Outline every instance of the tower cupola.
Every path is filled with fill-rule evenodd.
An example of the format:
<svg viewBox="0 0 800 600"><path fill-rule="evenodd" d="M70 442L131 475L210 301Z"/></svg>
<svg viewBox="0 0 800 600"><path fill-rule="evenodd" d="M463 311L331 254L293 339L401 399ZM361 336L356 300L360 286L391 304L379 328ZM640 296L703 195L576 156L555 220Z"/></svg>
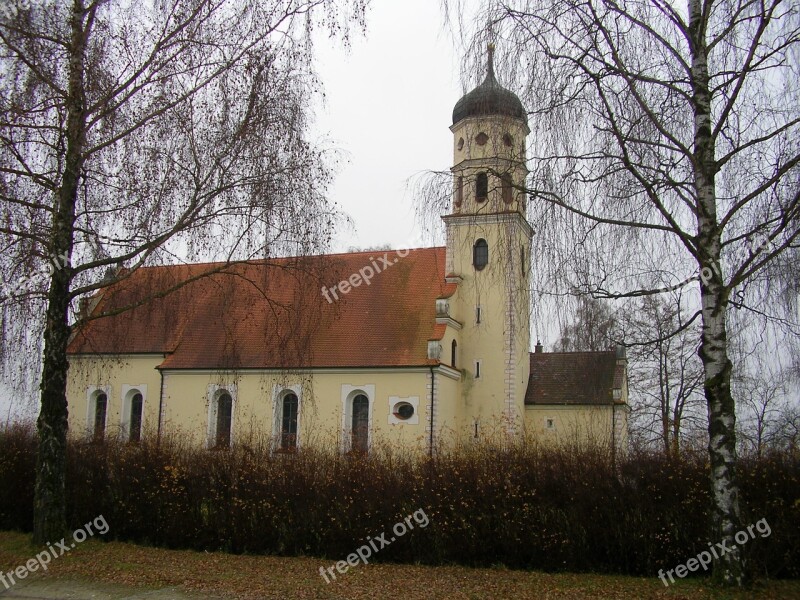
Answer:
<svg viewBox="0 0 800 600"><path fill-rule="evenodd" d="M454 137L454 157L452 171L454 178L453 214L468 214L518 212L525 216L526 203L525 184L528 173L525 156L527 136L530 132L527 121L527 114L518 96L500 85L496 77L494 67L494 46L490 44L488 48L487 70L483 82L460 99L453 108L451 131Z"/></svg>
<svg viewBox="0 0 800 600"><path fill-rule="evenodd" d="M496 78L494 70L494 48L491 44L488 49L488 61L486 77L480 85L462 97L455 105L452 115L453 125L466 118L494 115L505 116L527 121L527 115L522 103L516 94L501 86Z"/></svg>

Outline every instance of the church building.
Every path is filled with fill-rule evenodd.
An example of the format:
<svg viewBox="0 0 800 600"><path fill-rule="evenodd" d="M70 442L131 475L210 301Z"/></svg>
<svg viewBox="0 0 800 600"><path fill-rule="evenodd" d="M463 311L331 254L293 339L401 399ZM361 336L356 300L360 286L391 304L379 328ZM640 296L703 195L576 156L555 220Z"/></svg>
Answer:
<svg viewBox="0 0 800 600"><path fill-rule="evenodd" d="M528 439L544 442L592 442L623 448L627 437L627 384L625 355L621 352L546 353L539 343L531 353L529 272L534 232L526 217L526 141L529 131L526 112L519 98L497 82L490 48L485 81L458 101L453 110L453 196L450 208L442 218L446 227L446 246L284 258L233 264L189 264L140 268L102 290L82 308L93 318L74 332L69 347L68 399L70 435L98 439L116 437L132 441L172 434L211 449L266 442L277 453L315 446L367 453L385 443L430 453L455 443Z"/></svg>

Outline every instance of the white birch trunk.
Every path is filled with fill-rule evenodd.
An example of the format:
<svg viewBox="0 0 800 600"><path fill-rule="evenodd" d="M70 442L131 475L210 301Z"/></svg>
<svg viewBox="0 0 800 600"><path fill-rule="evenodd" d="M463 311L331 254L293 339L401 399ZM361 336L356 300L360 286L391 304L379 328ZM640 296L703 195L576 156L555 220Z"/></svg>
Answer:
<svg viewBox="0 0 800 600"><path fill-rule="evenodd" d="M720 262L721 234L717 216L715 178L717 170L711 122L711 95L709 90L708 51L706 44L706 21L701 0L690 0L690 27L693 43L691 50L694 115L694 167L698 214L697 252L699 259L703 327L699 355L703 363L705 374L704 388L708 413L710 476L712 503L712 534L717 537L709 542L723 544L727 552L721 551L714 564L713 579L727 586L741 586L744 582L744 567L742 549L736 545L734 537L740 527L739 492L736 478L735 409L730 387L732 365L728 357L726 321L727 294Z"/></svg>

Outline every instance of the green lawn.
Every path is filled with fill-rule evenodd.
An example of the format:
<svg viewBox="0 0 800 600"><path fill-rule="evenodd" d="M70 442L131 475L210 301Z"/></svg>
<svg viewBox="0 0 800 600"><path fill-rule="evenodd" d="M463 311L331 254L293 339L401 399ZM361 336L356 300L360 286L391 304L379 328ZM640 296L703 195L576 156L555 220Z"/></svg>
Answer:
<svg viewBox="0 0 800 600"><path fill-rule="evenodd" d="M464 600L518 598L543 599L635 598L698 599L800 598L800 581L761 582L752 590L740 593L726 592L712 588L703 580L683 580L667 589L657 577L643 578L582 574L552 574L495 569L473 569L455 566L443 567L385 564L354 567L327 585L319 574L320 566L330 566L333 561L313 558L290 558L263 556L249 556L164 550L114 542L106 543L90 540L51 562L47 574L35 573L32 577L47 577L157 588L176 586L186 591L234 599L362 599L383 598ZM0 532L0 570L7 572L23 564L44 549L30 544L29 536L13 532Z"/></svg>

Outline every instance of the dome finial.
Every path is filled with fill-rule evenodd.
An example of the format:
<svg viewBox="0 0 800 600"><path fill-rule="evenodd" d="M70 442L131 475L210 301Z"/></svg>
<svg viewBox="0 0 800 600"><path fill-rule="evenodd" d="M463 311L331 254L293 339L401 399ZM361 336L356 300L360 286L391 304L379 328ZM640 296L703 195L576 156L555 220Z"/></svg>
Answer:
<svg viewBox="0 0 800 600"><path fill-rule="evenodd" d="M491 37L487 46L487 70L485 78L481 84L461 98L456 104L453 110L453 125L466 118L476 116L503 115L527 122L527 114L519 98L511 91L502 87L496 79L494 65L495 44Z"/></svg>

